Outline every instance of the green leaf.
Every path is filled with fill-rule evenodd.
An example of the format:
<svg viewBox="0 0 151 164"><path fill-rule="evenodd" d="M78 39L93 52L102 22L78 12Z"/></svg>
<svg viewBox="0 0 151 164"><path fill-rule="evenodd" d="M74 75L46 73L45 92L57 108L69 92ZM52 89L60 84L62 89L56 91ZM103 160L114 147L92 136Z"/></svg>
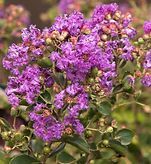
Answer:
<svg viewBox="0 0 151 164"><path fill-rule="evenodd" d="M132 139L134 135L132 131L128 129L122 129L118 131L116 135L116 138L119 139L122 145L126 145L130 144Z"/></svg>
<svg viewBox="0 0 151 164"><path fill-rule="evenodd" d="M113 93L115 93L121 90L123 86L123 84L119 84L115 86L113 90Z"/></svg>
<svg viewBox="0 0 151 164"><path fill-rule="evenodd" d="M6 85L1 83L0 84L0 88L4 90L5 88L6 90Z"/></svg>
<svg viewBox="0 0 151 164"><path fill-rule="evenodd" d="M126 155L128 152L126 147L122 145L121 144L120 142L116 141L111 141L109 142L111 147L111 148L121 155Z"/></svg>
<svg viewBox="0 0 151 164"><path fill-rule="evenodd" d="M46 90L45 91L45 92L40 95L47 101L50 101L51 100L51 96L49 92Z"/></svg>
<svg viewBox="0 0 151 164"><path fill-rule="evenodd" d="M81 137L76 135L72 137L67 137L66 140L67 143L69 143L74 146L78 148L87 153L89 153L89 147L88 143Z"/></svg>
<svg viewBox="0 0 151 164"><path fill-rule="evenodd" d="M117 141L113 140L109 142L111 143L110 144L111 148L119 154L123 156L127 156L131 161L133 163L135 163L135 160L132 154L128 152L128 150L126 146L121 145L121 143Z"/></svg>
<svg viewBox="0 0 151 164"><path fill-rule="evenodd" d="M0 127L2 127L6 129L7 130L9 130L11 127L8 121L1 117L0 118Z"/></svg>
<svg viewBox="0 0 151 164"><path fill-rule="evenodd" d="M0 164L9 164L9 162L11 158L8 157L8 155L0 151Z"/></svg>
<svg viewBox="0 0 151 164"><path fill-rule="evenodd" d="M100 150L101 158L104 159L111 159L112 157L112 156L116 155L115 151L114 151L110 148L101 148Z"/></svg>
<svg viewBox="0 0 151 164"><path fill-rule="evenodd" d="M17 156L12 159L9 163L10 164L32 164L36 162L38 164L40 164L40 162L39 162L34 158L30 156L23 154L18 156Z"/></svg>
<svg viewBox="0 0 151 164"><path fill-rule="evenodd" d="M87 159L87 156L82 156L77 162L77 164L82 164L86 163Z"/></svg>
<svg viewBox="0 0 151 164"><path fill-rule="evenodd" d="M51 157L63 150L65 147L66 143L61 143L58 147L53 150L49 156L50 157Z"/></svg>
<svg viewBox="0 0 151 164"><path fill-rule="evenodd" d="M106 116L106 115L110 115L111 113L111 104L109 102L105 101L104 101L100 103L99 108L96 109L102 114Z"/></svg>
<svg viewBox="0 0 151 164"><path fill-rule="evenodd" d="M42 140L38 139L33 140L31 141L32 149L33 151L37 153L41 153L42 148L43 150L44 142L43 144Z"/></svg>
<svg viewBox="0 0 151 164"><path fill-rule="evenodd" d="M44 68L49 68L53 65L52 64L49 58L47 57L43 57L42 59L38 60L38 65Z"/></svg>
<svg viewBox="0 0 151 164"><path fill-rule="evenodd" d="M57 161L60 163L65 163L63 164L67 163L70 164L68 163L73 163L76 159L68 153L64 151L60 152L57 156Z"/></svg>

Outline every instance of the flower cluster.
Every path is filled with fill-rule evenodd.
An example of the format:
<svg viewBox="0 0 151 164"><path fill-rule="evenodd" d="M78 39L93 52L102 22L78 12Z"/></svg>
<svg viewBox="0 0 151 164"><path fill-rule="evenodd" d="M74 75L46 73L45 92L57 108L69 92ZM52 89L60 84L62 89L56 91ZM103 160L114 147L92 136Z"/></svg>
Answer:
<svg viewBox="0 0 151 164"><path fill-rule="evenodd" d="M61 0L59 6L60 13L64 14L67 13L68 13L68 14L73 12L74 10L79 11L80 11L81 5L79 0Z"/></svg>
<svg viewBox="0 0 151 164"><path fill-rule="evenodd" d="M144 24L144 34L143 38L139 39L143 41L144 45L144 50L143 55L144 53L143 60L143 68L141 77L142 79L141 81L144 86L147 87L151 87L151 49L150 45L151 31L151 23L150 21L146 21Z"/></svg>
<svg viewBox="0 0 151 164"><path fill-rule="evenodd" d="M3 42L4 42L8 36L10 41L12 37L16 37L20 36L20 30L25 27L26 27L27 24L29 24L29 15L28 11L25 10L22 6L18 5L10 5L6 7L2 6L4 5L2 3L0 6L0 20L1 24L0 29L1 33L0 40L1 48L4 48Z"/></svg>
<svg viewBox="0 0 151 164"><path fill-rule="evenodd" d="M49 28L42 29L42 31L32 25L29 28L22 31L22 43L17 45L13 44L9 49L8 53L4 59L3 62L4 67L9 70L12 74L9 79L8 85L6 90L11 104L16 108L24 98L28 104L32 104L33 108L29 115L33 124L35 135L36 135L46 141L53 141L59 139L65 135L78 134L83 134L84 128L80 120L80 115L89 109L89 105L93 98L90 96L97 97L106 96L112 92L113 87L116 83L116 79L118 76L118 66L121 61L128 61L132 62L134 59L132 54L135 49L131 43L131 39L135 36L135 30L130 26L131 18L129 14L124 15L118 10L118 6L114 4L98 6L94 11L90 19L85 19L82 13L76 11L69 15L66 14L62 16L57 17L53 25ZM44 96L46 91L50 96L49 100Z"/></svg>

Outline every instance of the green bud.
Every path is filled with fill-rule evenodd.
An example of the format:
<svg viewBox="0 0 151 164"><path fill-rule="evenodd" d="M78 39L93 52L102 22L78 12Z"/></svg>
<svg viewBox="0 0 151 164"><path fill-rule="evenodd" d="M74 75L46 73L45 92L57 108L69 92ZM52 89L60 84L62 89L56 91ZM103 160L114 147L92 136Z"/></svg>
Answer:
<svg viewBox="0 0 151 164"><path fill-rule="evenodd" d="M44 154L49 154L51 150L49 146L45 146L43 150Z"/></svg>
<svg viewBox="0 0 151 164"><path fill-rule="evenodd" d="M20 128L20 132L22 132L26 129L25 125L21 125Z"/></svg>
<svg viewBox="0 0 151 164"><path fill-rule="evenodd" d="M94 160L90 160L90 164L94 164L96 162Z"/></svg>
<svg viewBox="0 0 151 164"><path fill-rule="evenodd" d="M138 42L134 42L134 45L137 46L140 44Z"/></svg>
<svg viewBox="0 0 151 164"><path fill-rule="evenodd" d="M143 44L144 43L144 39L143 38L139 38L138 41L139 44Z"/></svg>
<svg viewBox="0 0 151 164"><path fill-rule="evenodd" d="M89 83L94 83L94 79L93 78L89 78L88 82L89 80Z"/></svg>
<svg viewBox="0 0 151 164"><path fill-rule="evenodd" d="M104 139L102 143L106 146L110 145L109 144L109 141L106 139Z"/></svg>
<svg viewBox="0 0 151 164"><path fill-rule="evenodd" d="M7 146L12 148L14 146L15 142L10 140L11 141L7 141L6 144Z"/></svg>
<svg viewBox="0 0 151 164"><path fill-rule="evenodd" d="M43 160L43 156L40 154L38 154L37 158L39 161Z"/></svg>
<svg viewBox="0 0 151 164"><path fill-rule="evenodd" d="M108 133L112 133L113 131L113 126L112 128L111 126L107 128L106 132Z"/></svg>
<svg viewBox="0 0 151 164"><path fill-rule="evenodd" d="M98 68L96 67L92 69L92 74L93 76L97 76L98 72Z"/></svg>
<svg viewBox="0 0 151 164"><path fill-rule="evenodd" d="M22 139L22 134L18 132L14 134L16 135L14 136L15 140L19 141L20 140Z"/></svg>
<svg viewBox="0 0 151 164"><path fill-rule="evenodd" d="M17 116L18 113L18 109L14 108L11 108L11 113L10 111L11 116Z"/></svg>
<svg viewBox="0 0 151 164"><path fill-rule="evenodd" d="M88 130L86 132L86 137L91 137L93 135L92 131Z"/></svg>
<svg viewBox="0 0 151 164"><path fill-rule="evenodd" d="M2 132L1 135L3 140L9 140L9 137L8 132Z"/></svg>
<svg viewBox="0 0 151 164"><path fill-rule="evenodd" d="M106 120L104 118L100 118L99 120L100 122L104 122Z"/></svg>

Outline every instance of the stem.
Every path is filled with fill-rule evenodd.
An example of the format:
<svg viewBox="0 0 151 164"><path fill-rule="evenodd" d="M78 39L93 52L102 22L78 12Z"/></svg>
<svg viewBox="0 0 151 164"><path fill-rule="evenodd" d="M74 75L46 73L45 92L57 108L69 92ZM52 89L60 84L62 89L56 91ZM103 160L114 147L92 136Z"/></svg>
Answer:
<svg viewBox="0 0 151 164"><path fill-rule="evenodd" d="M14 117L13 122L13 127L16 131L16 117Z"/></svg>

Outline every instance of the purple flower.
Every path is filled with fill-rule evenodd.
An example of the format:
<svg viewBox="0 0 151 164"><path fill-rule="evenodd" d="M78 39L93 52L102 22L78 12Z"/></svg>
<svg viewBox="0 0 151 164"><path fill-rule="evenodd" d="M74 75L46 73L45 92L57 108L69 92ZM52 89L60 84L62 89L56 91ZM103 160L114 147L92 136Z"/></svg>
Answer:
<svg viewBox="0 0 151 164"><path fill-rule="evenodd" d="M56 94L54 100L54 104L57 109L59 109L63 108L64 104L65 91L63 89L60 93Z"/></svg>
<svg viewBox="0 0 151 164"><path fill-rule="evenodd" d="M151 33L151 21L146 21L144 24L144 32L147 34Z"/></svg>
<svg viewBox="0 0 151 164"><path fill-rule="evenodd" d="M147 52L145 56L145 60L143 65L145 69L150 69L151 67L151 50Z"/></svg>
<svg viewBox="0 0 151 164"><path fill-rule="evenodd" d="M81 135L82 134L84 130L84 126L80 123L79 119L77 119L73 117L65 117L64 122L64 126L71 126L73 129L75 133Z"/></svg>
<svg viewBox="0 0 151 164"><path fill-rule="evenodd" d="M12 44L12 46L10 46L7 54L3 60L3 66L7 69L11 71L12 73L16 74L14 70L15 70L25 65L27 65L28 61L29 63L28 50L29 48L23 45L18 45Z"/></svg>
<svg viewBox="0 0 151 164"><path fill-rule="evenodd" d="M80 34L80 30L81 30L83 26L85 21L82 13L75 11L73 13L68 16L67 14L66 14L62 16L57 17L54 24L52 25L51 30L51 31L55 31L55 30L60 32L65 31L69 32L69 34L73 36L78 36L76 35Z"/></svg>
<svg viewBox="0 0 151 164"><path fill-rule="evenodd" d="M16 102L18 96L18 99L22 97L24 100L24 97L29 104L30 104L34 103L35 99L38 95L40 93L40 89L41 89L39 77L40 75L40 71L38 67L34 66L29 66L22 72L23 73L17 76L11 77L10 78L6 91L7 94L9 98L10 99L14 94L16 98L12 99L10 102L11 104L16 106L17 103ZM19 106L19 99L18 101L17 100Z"/></svg>
<svg viewBox="0 0 151 164"><path fill-rule="evenodd" d="M67 93L72 96L75 96L78 92L83 90L83 87L79 85L81 84L76 83L74 84L73 84L67 87L66 90Z"/></svg>
<svg viewBox="0 0 151 164"><path fill-rule="evenodd" d="M151 87L151 74L145 74L142 79L141 81L144 86L147 87Z"/></svg>
<svg viewBox="0 0 151 164"><path fill-rule="evenodd" d="M93 13L92 18L93 24L92 22L93 27L98 23L102 22L105 18L106 15L109 14L113 14L117 11L118 7L119 6L115 3L110 4L100 5L99 5L95 8Z"/></svg>

